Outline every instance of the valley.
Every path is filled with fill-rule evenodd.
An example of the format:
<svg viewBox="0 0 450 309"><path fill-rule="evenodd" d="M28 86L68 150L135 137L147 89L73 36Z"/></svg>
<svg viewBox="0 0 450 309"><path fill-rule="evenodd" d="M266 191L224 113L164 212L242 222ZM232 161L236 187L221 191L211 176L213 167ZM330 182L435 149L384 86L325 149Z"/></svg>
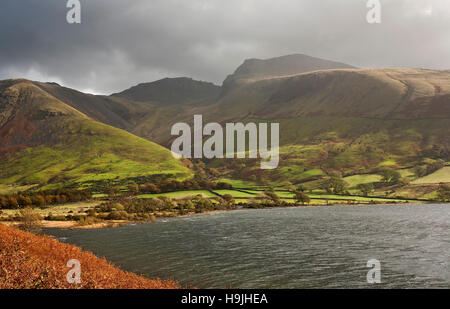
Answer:
<svg viewBox="0 0 450 309"><path fill-rule="evenodd" d="M45 195L46 190L88 190L99 203L113 203L118 199L163 201L165 211L148 211L142 218L134 214L123 215L125 221L152 220L153 216L173 216L196 212L195 204L201 205L199 212L240 207L263 207L276 203L282 206L298 205L294 197L299 192L307 196L311 205L450 201L450 174L448 170L450 162L450 71L416 69L359 69L348 65L298 54L264 60L248 59L219 86L187 78L167 78L156 82L144 83L109 96L87 94L52 83L38 82L21 79L0 81L0 192L4 200L35 194ZM280 124L279 167L269 170L260 169L260 160L243 151L233 158L174 158L169 150L176 137L170 133L173 123L184 123L188 126L195 125L194 115L201 115L204 122L213 122L219 126L228 123ZM9 203L5 210L8 215L27 205ZM43 215L49 217L45 207L55 208L54 203L45 201ZM187 200L194 201L194 208L187 210L183 208ZM85 216L90 209L80 209L80 216ZM234 203L222 200L225 195ZM204 143L209 136L201 136Z"/></svg>

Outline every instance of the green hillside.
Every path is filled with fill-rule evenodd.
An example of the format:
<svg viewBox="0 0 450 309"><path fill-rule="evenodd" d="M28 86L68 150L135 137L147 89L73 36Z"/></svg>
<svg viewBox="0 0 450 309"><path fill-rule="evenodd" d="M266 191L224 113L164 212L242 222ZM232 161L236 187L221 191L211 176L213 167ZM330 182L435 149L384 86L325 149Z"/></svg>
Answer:
<svg viewBox="0 0 450 309"><path fill-rule="evenodd" d="M92 120L27 81L20 81L15 83L2 83L1 102L4 117L0 127L0 136L2 155L0 163L0 185L12 184L25 185L37 184L48 187L72 184L78 187L89 186L99 181L117 182L138 177L153 176L168 178L187 178L192 174L180 161L173 158L169 150L119 129Z"/></svg>

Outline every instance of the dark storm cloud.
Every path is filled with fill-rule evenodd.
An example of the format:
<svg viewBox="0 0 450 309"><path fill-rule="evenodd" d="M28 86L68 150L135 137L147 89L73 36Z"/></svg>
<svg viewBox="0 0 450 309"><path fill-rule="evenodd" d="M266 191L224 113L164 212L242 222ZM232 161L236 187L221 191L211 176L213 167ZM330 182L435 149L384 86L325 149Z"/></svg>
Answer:
<svg viewBox="0 0 450 309"><path fill-rule="evenodd" d="M220 84L225 77L247 58L265 58L294 53L303 53L364 67L420 67L450 69L450 35L450 2L441 0L418 1L414 0L382 0L382 24L372 26L366 22L366 0L144 0L140 1L100 0L81 0L82 14L80 25L66 24L66 0L2 0L0 4L0 78L23 77L41 80L53 80L84 91L107 93L118 91L140 82L150 81L169 76L190 76L196 79L212 81Z"/></svg>

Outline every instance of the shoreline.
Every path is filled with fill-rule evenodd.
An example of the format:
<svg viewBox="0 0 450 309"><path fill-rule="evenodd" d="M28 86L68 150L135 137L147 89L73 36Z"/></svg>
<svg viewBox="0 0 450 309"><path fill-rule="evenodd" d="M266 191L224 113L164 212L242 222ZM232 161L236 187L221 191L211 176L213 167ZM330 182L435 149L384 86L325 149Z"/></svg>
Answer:
<svg viewBox="0 0 450 309"><path fill-rule="evenodd" d="M50 228L69 229L73 229L77 230L88 229L111 228L117 227L132 223L137 223L133 221L118 220L114 220L102 222L95 223L90 225L79 225L77 221L52 221L40 220L40 228ZM0 225L4 225L9 227L18 228L21 222L17 221L0 221Z"/></svg>
<svg viewBox="0 0 450 309"><path fill-rule="evenodd" d="M211 215L215 214L247 210L281 209L305 208L318 207L360 207L364 206L368 207L375 206L397 206L416 205L420 203L389 203L369 204L361 203L359 204L340 204L318 205L303 205L276 207L246 208L240 208L225 210L214 210L201 213L195 213L163 217L159 217L154 221L141 221L113 220L101 222L88 225L79 225L77 221L51 221L41 220L40 223L42 228L69 229L78 230L112 228L124 226L130 224L159 222L158 221L167 219ZM12 227L18 227L21 223L17 221L0 221L0 224ZM438 203L429 203L433 205Z"/></svg>

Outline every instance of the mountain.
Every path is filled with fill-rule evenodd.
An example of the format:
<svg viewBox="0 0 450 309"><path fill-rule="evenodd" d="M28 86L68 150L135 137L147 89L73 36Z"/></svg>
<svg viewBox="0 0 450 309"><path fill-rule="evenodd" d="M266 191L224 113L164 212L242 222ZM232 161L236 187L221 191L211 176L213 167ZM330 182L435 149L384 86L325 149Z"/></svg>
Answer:
<svg viewBox="0 0 450 309"><path fill-rule="evenodd" d="M414 180L414 167L424 167L438 160L450 161L450 71L415 69L339 69L317 71L280 77L251 80L229 90L218 102L204 110L204 122L217 121L221 123L232 121L280 122L281 165L275 170L260 172L256 164L247 163L246 168L234 169L233 177L253 180L260 179L277 183L300 183L319 176L336 174L340 175L373 174L381 167L391 167L400 170L409 180ZM215 162L216 167L222 165Z"/></svg>
<svg viewBox="0 0 450 309"><path fill-rule="evenodd" d="M274 77L251 81L231 91L215 104L228 107L219 113L224 117L228 117L227 111L233 114L236 107L240 109L241 114L250 114L254 117L271 118L288 118L322 116L360 117L365 118L394 119L443 118L450 117L450 106L447 104L450 92L450 75L448 71L416 69L341 69L317 71L281 77Z"/></svg>
<svg viewBox="0 0 450 309"><path fill-rule="evenodd" d="M26 79L0 81L0 184L39 184L43 186L50 184L72 183L82 187L97 181L116 182L126 179L146 176L165 177L189 177L190 171L171 155L170 151L158 145L124 131L96 121L56 98L32 82Z"/></svg>
<svg viewBox="0 0 450 309"><path fill-rule="evenodd" d="M133 125L133 121L139 117L143 112L150 110L148 104L141 104L138 102L131 102L123 99L107 96L87 94L80 92L76 90L61 86L55 83L32 82L37 86L55 98L64 103L98 121L123 129L130 129Z"/></svg>
<svg viewBox="0 0 450 309"><path fill-rule="evenodd" d="M293 54L264 60L258 59L246 59L243 64L239 66L233 74L228 76L223 83L225 88L228 88L237 83L250 80L253 81L267 78L291 75L320 70L339 69L355 68L353 66L346 64L322 59L300 54Z"/></svg>
<svg viewBox="0 0 450 309"><path fill-rule="evenodd" d="M112 95L112 97L117 97L140 102L156 102L165 105L175 105L198 104L207 103L215 100L220 93L220 87L208 82L197 81L190 78L183 77L179 78L167 78L149 83L143 83L121 92Z"/></svg>
<svg viewBox="0 0 450 309"><path fill-rule="evenodd" d="M346 65L301 55L294 55L267 60L247 60L220 87L183 78L163 80L137 86L111 96L96 96L83 93L51 83L23 82L47 99L31 100L36 106L29 112L17 115L34 121L18 121L10 134L3 122L16 112L18 98L14 91L8 89L19 81L2 81L2 102L10 102L2 105L0 134L6 153L27 147L29 142L35 141L35 145L46 144L61 135L47 132L63 132L67 129L57 130L52 128L53 121L35 121L33 117L76 118L78 122L100 125L99 121L125 130L135 135L128 135L123 144L135 139L141 141L136 135L170 149L173 138L170 133L172 125L178 122L192 123L194 114L202 114L205 122L218 122L222 124L229 122L280 122L280 166L273 171L262 171L256 160L209 160L206 165L216 169L222 177L257 181L274 185L305 184L317 185L316 180L339 174L354 186L369 179L379 179L376 174L380 168L388 167L398 170L406 181L416 182L416 168L432 171L434 167L450 161L450 71L418 69L356 69ZM170 174L188 175L187 170L168 159L175 171ZM91 140L81 145L76 139L74 148L97 145ZM71 179L81 176L59 171L50 177L67 175ZM94 174L104 175L108 165L94 169ZM45 160L37 162L34 155L27 158L34 160L30 167L41 166ZM79 129L74 136L89 136ZM22 179L9 178L8 182L28 180ZM63 134L61 140L67 142L70 137ZM14 164L26 170L24 162ZM115 177L121 169L113 166ZM116 140L111 132L106 140ZM133 155L140 156L140 151L132 151ZM439 181L445 178L440 171ZM8 162L1 171L7 170ZM106 126L108 133L113 128Z"/></svg>
<svg viewBox="0 0 450 309"><path fill-rule="evenodd" d="M228 101L234 94L229 95L226 87L231 79L239 79L244 76L261 76L294 74L310 70L314 71L326 68L351 68L351 66L337 62L329 61L303 55L291 55L267 60L248 60L236 70L234 77L228 77L222 88L213 84L194 80L189 78L167 78L154 82L141 84L110 96L99 96L86 94L52 83L34 83L39 87L65 103L98 121L126 130L136 135L168 147L172 139L169 125L182 121L190 122L196 112L207 115L218 109L218 117L223 112L220 107L216 109L217 102ZM241 114L241 108L237 108L231 117Z"/></svg>

